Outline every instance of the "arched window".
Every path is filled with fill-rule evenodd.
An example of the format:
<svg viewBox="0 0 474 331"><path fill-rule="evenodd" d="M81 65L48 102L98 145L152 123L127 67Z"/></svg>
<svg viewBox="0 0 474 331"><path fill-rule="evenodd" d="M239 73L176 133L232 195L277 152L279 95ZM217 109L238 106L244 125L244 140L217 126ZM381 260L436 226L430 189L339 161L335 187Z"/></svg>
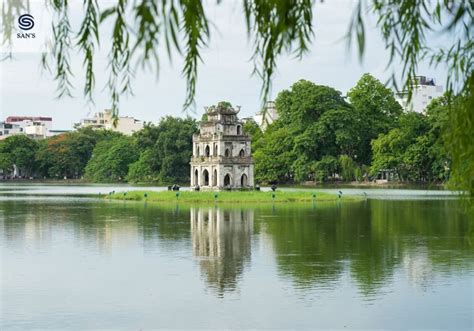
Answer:
<svg viewBox="0 0 474 331"><path fill-rule="evenodd" d="M245 155L245 150L243 149L241 149L239 153L240 158L241 157L244 157Z"/></svg>
<svg viewBox="0 0 474 331"><path fill-rule="evenodd" d="M215 168L213 176L213 184L211 185L216 186L217 186L217 171Z"/></svg>
<svg viewBox="0 0 474 331"><path fill-rule="evenodd" d="M218 155L218 145L216 144L214 144L213 155L216 156Z"/></svg>
<svg viewBox="0 0 474 331"><path fill-rule="evenodd" d="M226 174L224 178L224 186L230 186L231 184L231 179L230 174Z"/></svg>
<svg viewBox="0 0 474 331"><path fill-rule="evenodd" d="M196 156L200 156L200 150L199 146L197 146L196 151Z"/></svg>
<svg viewBox="0 0 474 331"><path fill-rule="evenodd" d="M244 173L241 177L241 187L246 187L247 185L247 175L245 174Z"/></svg>
<svg viewBox="0 0 474 331"><path fill-rule="evenodd" d="M239 124L237 127L237 135L241 135L241 127Z"/></svg>
<svg viewBox="0 0 474 331"><path fill-rule="evenodd" d="M194 175L194 186L200 185L199 184L198 180L199 174L198 176L198 171L196 168Z"/></svg>
<svg viewBox="0 0 474 331"><path fill-rule="evenodd" d="M227 148L225 151L225 157L230 157L231 155L230 154L230 150Z"/></svg>
<svg viewBox="0 0 474 331"><path fill-rule="evenodd" d="M209 173L206 168L203 172L203 186L209 186Z"/></svg>
<svg viewBox="0 0 474 331"><path fill-rule="evenodd" d="M210 156L210 149L209 145L206 145L205 150L205 156L208 157Z"/></svg>

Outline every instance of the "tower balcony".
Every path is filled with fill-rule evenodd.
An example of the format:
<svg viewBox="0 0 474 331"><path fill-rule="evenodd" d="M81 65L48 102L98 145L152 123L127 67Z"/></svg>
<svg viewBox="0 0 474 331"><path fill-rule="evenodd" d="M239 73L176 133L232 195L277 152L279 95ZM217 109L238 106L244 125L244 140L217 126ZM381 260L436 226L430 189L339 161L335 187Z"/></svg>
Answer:
<svg viewBox="0 0 474 331"><path fill-rule="evenodd" d="M249 164L253 163L253 158L250 156L246 156L242 157L238 156L233 157L215 156L200 156L196 157L194 155L191 159L191 163L198 164L200 163L205 164Z"/></svg>

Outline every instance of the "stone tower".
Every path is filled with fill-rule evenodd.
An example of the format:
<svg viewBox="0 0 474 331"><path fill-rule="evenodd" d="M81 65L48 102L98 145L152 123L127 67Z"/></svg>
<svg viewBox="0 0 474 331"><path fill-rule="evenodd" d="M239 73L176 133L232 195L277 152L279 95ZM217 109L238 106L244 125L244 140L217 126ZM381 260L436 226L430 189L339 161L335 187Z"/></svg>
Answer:
<svg viewBox="0 0 474 331"><path fill-rule="evenodd" d="M220 102L217 106L213 106L206 108L206 112L207 120L200 123L200 133L193 135L193 155L191 161L191 186L206 189L243 188L252 188L254 185L254 169L253 160L251 154L251 140L250 136L246 135L243 130L243 123L238 119L237 114L240 110L240 107L233 108L228 102Z"/></svg>

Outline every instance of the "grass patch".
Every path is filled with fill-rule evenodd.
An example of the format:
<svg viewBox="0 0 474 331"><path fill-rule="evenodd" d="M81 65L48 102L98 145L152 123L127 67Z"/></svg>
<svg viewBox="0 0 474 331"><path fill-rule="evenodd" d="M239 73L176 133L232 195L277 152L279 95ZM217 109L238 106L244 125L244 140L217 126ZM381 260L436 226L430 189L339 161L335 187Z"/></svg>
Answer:
<svg viewBox="0 0 474 331"><path fill-rule="evenodd" d="M151 202L170 202L174 201L194 203L207 203L211 202L236 203L287 203L321 201L327 201L325 202L344 200L360 201L364 198L360 196L347 196L343 195L340 199L337 194L333 194L314 191L282 191L278 190L275 192L249 191L222 191L218 192L206 191L181 191L177 192L173 191L164 191L156 192L152 191L140 190L141 191L119 192L112 194L106 195L106 199L119 200L144 201Z"/></svg>

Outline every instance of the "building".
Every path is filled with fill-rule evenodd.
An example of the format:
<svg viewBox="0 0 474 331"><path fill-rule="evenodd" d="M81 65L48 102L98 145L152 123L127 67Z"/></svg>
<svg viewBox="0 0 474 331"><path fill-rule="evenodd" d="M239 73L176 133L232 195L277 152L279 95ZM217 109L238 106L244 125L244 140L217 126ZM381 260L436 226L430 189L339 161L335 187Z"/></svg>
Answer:
<svg viewBox="0 0 474 331"><path fill-rule="evenodd" d="M23 134L33 139L42 139L59 134L70 132L67 130L52 130L52 118L39 116L40 117L28 116L10 116L6 118L4 123L0 124L0 139L4 139L12 135L19 134Z"/></svg>
<svg viewBox="0 0 474 331"><path fill-rule="evenodd" d="M257 113L254 117L255 122L257 123L262 131L266 131L264 130L279 117L276 109L275 102L273 101L268 101L265 105L263 110Z"/></svg>
<svg viewBox="0 0 474 331"><path fill-rule="evenodd" d="M52 117L34 116L10 116L5 119L6 123L17 125L21 128L20 132L10 133L10 135L17 134L24 134L33 139L43 139L51 135L49 132L52 128Z"/></svg>
<svg viewBox="0 0 474 331"><path fill-rule="evenodd" d="M45 117L41 116L37 117L33 116L10 116L5 119L5 123L10 123L19 125L23 129L30 126L38 126L36 127L42 126L48 131L52 129L52 118L50 117Z"/></svg>
<svg viewBox="0 0 474 331"><path fill-rule="evenodd" d="M0 122L0 140L4 139L12 135L23 133L23 130L19 124L10 123L4 122Z"/></svg>
<svg viewBox="0 0 474 331"><path fill-rule="evenodd" d="M131 135L135 132L140 131L143 127L143 122L132 117L128 117L120 116L115 120L111 109L107 109L100 112L95 113L92 118L86 118L75 124L74 127L77 129L86 127L90 127L98 129L105 129L114 131L122 133L126 135Z"/></svg>
<svg viewBox="0 0 474 331"><path fill-rule="evenodd" d="M254 166L251 154L251 138L243 132L243 123L238 119L237 114L240 110L240 106L234 109L229 103L220 102L217 106L212 106L206 109L207 121L200 123L200 133L193 135L193 155L191 161L191 186L207 189L240 188L249 188L254 186Z"/></svg>
<svg viewBox="0 0 474 331"><path fill-rule="evenodd" d="M443 87L436 85L434 79L423 76L417 76L413 85L412 99L408 103L408 92L404 91L396 93L396 97L397 101L401 104L405 111L414 111L418 113L422 113L425 109L432 99L443 96Z"/></svg>

